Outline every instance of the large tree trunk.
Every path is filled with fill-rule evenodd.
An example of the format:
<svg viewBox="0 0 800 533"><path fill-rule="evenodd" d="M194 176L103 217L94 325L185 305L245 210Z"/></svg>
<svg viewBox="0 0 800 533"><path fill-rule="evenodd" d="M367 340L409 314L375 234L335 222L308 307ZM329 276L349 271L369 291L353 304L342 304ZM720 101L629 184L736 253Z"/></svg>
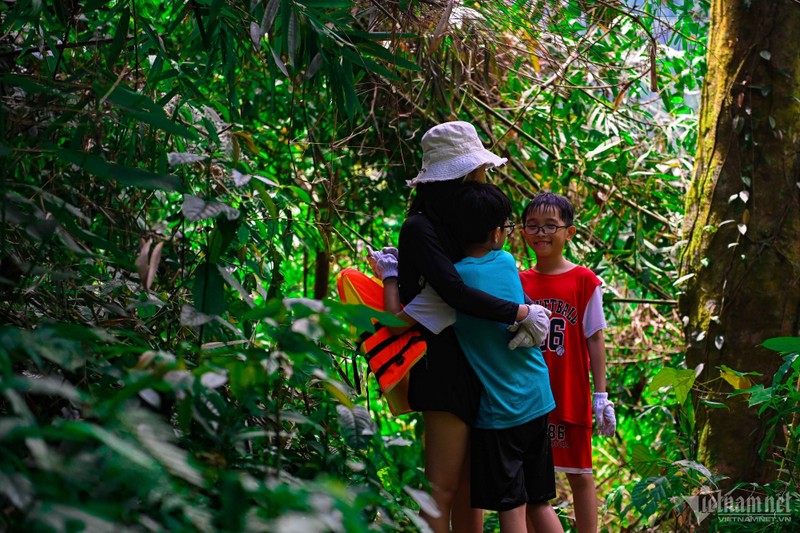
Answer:
<svg viewBox="0 0 800 533"><path fill-rule="evenodd" d="M752 1L712 0L708 66L702 98L695 175L688 195L684 233L688 241L681 264L682 275L692 274L679 301L687 340L687 364L692 368L701 363L705 366L698 381L709 389L708 395L718 400L733 389L720 378L720 364L741 371L757 371L764 375L756 380L768 384L781 361L777 355L757 346L763 340L778 336L797 336L800 311L800 101L800 55L795 44L800 36L800 4L792 0ZM769 455L762 461L757 452L764 435L763 422L742 395L726 401L730 409L709 409L700 403L696 414L700 460L736 481L762 482L774 478L776 468Z"/></svg>

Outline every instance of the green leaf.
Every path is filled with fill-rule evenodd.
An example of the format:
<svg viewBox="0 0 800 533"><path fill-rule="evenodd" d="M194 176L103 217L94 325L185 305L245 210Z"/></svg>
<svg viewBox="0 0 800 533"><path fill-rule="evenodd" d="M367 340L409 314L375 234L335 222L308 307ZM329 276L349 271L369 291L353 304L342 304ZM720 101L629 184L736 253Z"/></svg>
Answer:
<svg viewBox="0 0 800 533"><path fill-rule="evenodd" d="M27 93L42 93L52 95L59 95L63 94L57 88L44 85L33 80L30 76L26 76L18 74L7 74L1 77L3 84L14 87L18 87Z"/></svg>
<svg viewBox="0 0 800 533"><path fill-rule="evenodd" d="M225 311L227 306L224 292L225 283L215 264L204 263L199 266L195 272L195 280L193 293L195 301L195 308L202 313L210 315L221 316Z"/></svg>
<svg viewBox="0 0 800 533"><path fill-rule="evenodd" d="M62 426L66 432L85 437L90 437L104 444L119 454L132 462L149 470L153 470L156 464L154 460L146 454L141 451L137 443L129 442L106 430L100 427L90 423L77 421L78 422L67 422Z"/></svg>
<svg viewBox="0 0 800 533"><path fill-rule="evenodd" d="M78 390L74 388L71 384L62 378L58 379L46 376L42 376L34 379L25 377L19 377L11 382L11 387L17 390L31 394L35 394L47 396L57 396L73 402L78 402L82 399Z"/></svg>
<svg viewBox="0 0 800 533"><path fill-rule="evenodd" d="M635 442L632 447L631 458L631 462L637 474L644 478L656 476L660 473L663 461L652 453L649 447L640 442Z"/></svg>
<svg viewBox="0 0 800 533"><path fill-rule="evenodd" d="M282 299L278 298L273 298L268 301L261 307L254 308L248 311L241 316L241 320L261 320L265 318L271 318L276 316L282 312L285 308Z"/></svg>
<svg viewBox="0 0 800 533"><path fill-rule="evenodd" d="M667 490L669 483L667 477L661 476L659 477L651 477L644 479L635 485L631 491L631 498L632 502L642 515L648 517L653 515L661 504L668 501Z"/></svg>
<svg viewBox="0 0 800 533"><path fill-rule="evenodd" d="M672 387L679 402L684 403L693 384L696 378L696 374L694 370L665 367L653 378L648 388L648 392L654 392L663 387Z"/></svg>
<svg viewBox="0 0 800 533"><path fill-rule="evenodd" d="M370 415L366 408L356 404L352 409L340 404L336 406L339 422L343 436L347 445L354 449L359 450L367 448L375 432L374 424Z"/></svg>
<svg viewBox="0 0 800 533"><path fill-rule="evenodd" d="M112 69L118 58L126 42L130 21L130 9L126 6L123 10L117 23L117 27L115 33L114 38L108 49L108 54L106 58L106 64L109 69Z"/></svg>
<svg viewBox="0 0 800 533"><path fill-rule="evenodd" d="M751 394L748 402L748 406L753 406L762 404L771 401L774 393L774 388L766 388L761 384L752 387L741 392Z"/></svg>
<svg viewBox="0 0 800 533"><path fill-rule="evenodd" d="M78 151L66 149L62 149L55 152L58 157L83 169L88 173L100 178L109 179L114 179L124 185L146 189L156 189L180 192L184 189L179 177L169 174L156 174L142 169L123 166L107 162L98 156Z"/></svg>
<svg viewBox="0 0 800 533"><path fill-rule="evenodd" d="M148 97L121 86L108 89L96 84L94 90L101 97L118 106L121 111L130 116L168 133L193 140L198 140L199 136L195 130L178 123L168 118L163 108L159 106Z"/></svg>
<svg viewBox="0 0 800 533"><path fill-rule="evenodd" d="M239 225L239 220L229 220L220 216L216 221L215 227L209 239L208 252L208 263L216 263L217 261L229 247L236 235L236 231Z"/></svg>
<svg viewBox="0 0 800 533"><path fill-rule="evenodd" d="M363 304L346 304L331 300L325 300L325 305L329 306L335 313L336 316L340 316L350 324L360 331L374 331L374 319L389 327L400 327L406 325L403 321L391 313L377 311Z"/></svg>
<svg viewBox="0 0 800 533"><path fill-rule="evenodd" d="M724 403L712 401L704 398L702 398L698 401L702 404L707 406L708 407L716 409L728 409L728 406Z"/></svg>
<svg viewBox="0 0 800 533"><path fill-rule="evenodd" d="M296 194L297 198L299 198L303 203L310 204L313 202L308 192L303 189L295 185L291 185L287 187Z"/></svg>
<svg viewBox="0 0 800 533"><path fill-rule="evenodd" d="M764 341L761 345L770 350L782 353L800 353L800 337L776 337Z"/></svg>

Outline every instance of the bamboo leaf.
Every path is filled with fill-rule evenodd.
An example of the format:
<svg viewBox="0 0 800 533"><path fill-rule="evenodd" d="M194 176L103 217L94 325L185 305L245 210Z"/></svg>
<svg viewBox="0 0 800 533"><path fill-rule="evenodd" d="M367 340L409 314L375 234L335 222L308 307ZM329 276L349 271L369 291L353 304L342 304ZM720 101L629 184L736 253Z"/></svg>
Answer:
<svg viewBox="0 0 800 533"><path fill-rule="evenodd" d="M259 51L261 50L263 34L258 24L254 22L250 22L250 36L256 50Z"/></svg>
<svg viewBox="0 0 800 533"><path fill-rule="evenodd" d="M314 76L319 70L323 62L323 57L321 53L317 52L312 59L308 67L304 76L306 80L313 78Z"/></svg>
<svg viewBox="0 0 800 533"><path fill-rule="evenodd" d="M185 194L181 210L186 219L193 222L215 217L220 214L224 214L228 220L235 220L240 216L240 212L236 209L221 202L212 201L206 202L200 198L190 194Z"/></svg>
<svg viewBox="0 0 800 533"><path fill-rule="evenodd" d="M274 48L270 48L271 53L274 61L279 70L283 73L285 77L289 78L290 76L285 64L283 62L275 51Z"/></svg>
<svg viewBox="0 0 800 533"><path fill-rule="evenodd" d="M105 161L98 156L69 149L61 149L56 152L58 157L81 168L94 176L107 179L112 178L124 185L146 189L156 189L179 192L183 190L183 186L177 177L169 174L157 174L139 168L127 167Z"/></svg>
<svg viewBox="0 0 800 533"><path fill-rule="evenodd" d="M261 33L265 34L271 29L281 4L280 0L270 0L265 8L264 13L260 26Z"/></svg>
<svg viewBox="0 0 800 533"><path fill-rule="evenodd" d="M297 38L298 24L298 19L297 10L292 9L290 13L289 22L287 33L287 46L288 62L293 68L295 65L295 60L298 44Z"/></svg>
<svg viewBox="0 0 800 533"><path fill-rule="evenodd" d="M122 11L118 21L113 40L108 50L108 54L106 58L106 66L112 70L127 40L130 21L130 9L126 6Z"/></svg>
<svg viewBox="0 0 800 533"><path fill-rule="evenodd" d="M160 241L155 246L150 257L144 285L146 290L150 290L154 281L160 262L162 250L164 245L164 241Z"/></svg>
<svg viewBox="0 0 800 533"><path fill-rule="evenodd" d="M159 106L148 97L121 86L114 87L107 89L99 85L94 85L95 92L101 97L101 101L107 101L113 103L124 113L134 118L173 135L197 141L198 135L196 131L168 118L163 108Z"/></svg>
<svg viewBox="0 0 800 533"><path fill-rule="evenodd" d="M207 263L203 263L196 269L193 291L196 310L205 315L220 316L224 313L227 305L225 297L224 280L215 266ZM198 316L196 320L205 322L206 316ZM182 319L184 315L184 308L182 308Z"/></svg>

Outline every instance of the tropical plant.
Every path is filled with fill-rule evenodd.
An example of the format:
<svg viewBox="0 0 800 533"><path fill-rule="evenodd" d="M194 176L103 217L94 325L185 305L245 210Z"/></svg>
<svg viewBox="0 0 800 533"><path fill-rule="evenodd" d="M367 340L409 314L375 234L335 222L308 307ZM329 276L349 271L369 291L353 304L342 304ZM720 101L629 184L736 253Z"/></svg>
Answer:
<svg viewBox="0 0 800 533"><path fill-rule="evenodd" d="M364 245L379 247L396 241L409 191L404 182L418 171L420 134L437 121L458 118L476 123L483 138L511 161L494 176L520 210L532 193L544 187L568 195L578 207L579 238L569 257L598 271L606 282L611 391L620 419L618 436L598 444L595 458L600 489L607 499L606 530L666 525L686 511L662 500L714 482L719 474L698 462L693 400L723 403L728 399L699 397L704 382L690 384L675 305L683 207L695 150L700 82L704 76L707 3L598 1L457 3L287 0L18 2L0 3L2 215L0 369L2 527L39 529L318 530L421 529L416 509L427 505L420 440L425 428L416 416L391 417L355 349L353 329L369 329L373 313L339 304L332 289L337 272L348 265L363 268ZM509 244L524 269L531 261L520 238Z"/></svg>

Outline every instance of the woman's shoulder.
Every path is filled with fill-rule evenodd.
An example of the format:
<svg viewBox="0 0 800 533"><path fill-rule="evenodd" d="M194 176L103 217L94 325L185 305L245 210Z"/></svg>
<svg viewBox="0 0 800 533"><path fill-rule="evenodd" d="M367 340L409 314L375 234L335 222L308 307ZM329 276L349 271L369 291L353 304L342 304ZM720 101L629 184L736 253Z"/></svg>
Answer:
<svg viewBox="0 0 800 533"><path fill-rule="evenodd" d="M409 225L430 225L431 223L430 219L426 215L421 212L416 212L408 215L403 224L404 226Z"/></svg>
<svg viewBox="0 0 800 533"><path fill-rule="evenodd" d="M408 233L420 233L433 231L434 227L430 219L422 213L414 213L407 217L402 226L401 231Z"/></svg>

